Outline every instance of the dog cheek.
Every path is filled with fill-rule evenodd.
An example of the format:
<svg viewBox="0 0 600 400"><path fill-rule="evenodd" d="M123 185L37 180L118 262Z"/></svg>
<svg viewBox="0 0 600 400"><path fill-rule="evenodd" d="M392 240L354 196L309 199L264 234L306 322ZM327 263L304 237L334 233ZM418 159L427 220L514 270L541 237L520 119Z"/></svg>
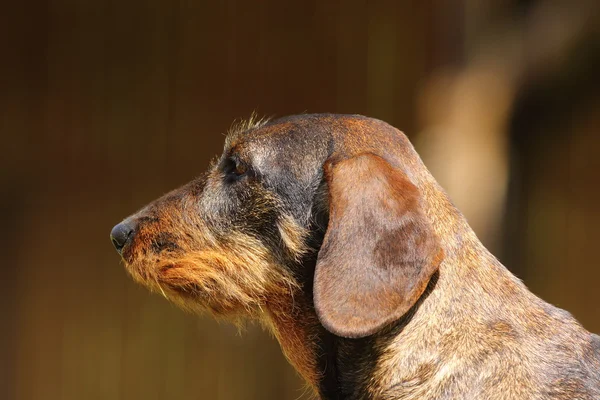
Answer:
<svg viewBox="0 0 600 400"><path fill-rule="evenodd" d="M307 229L297 224L291 216L285 215L281 215L277 223L278 232L284 247L295 260L300 260L303 255L309 250L306 241L308 234Z"/></svg>

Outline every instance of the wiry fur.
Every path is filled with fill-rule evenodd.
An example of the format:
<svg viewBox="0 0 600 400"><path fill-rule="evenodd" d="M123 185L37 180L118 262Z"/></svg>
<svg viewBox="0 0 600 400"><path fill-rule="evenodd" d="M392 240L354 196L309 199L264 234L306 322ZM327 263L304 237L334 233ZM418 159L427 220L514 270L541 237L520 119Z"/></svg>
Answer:
<svg viewBox="0 0 600 400"><path fill-rule="evenodd" d="M226 148L230 147L240 136L249 131L257 129L269 122L270 118L266 117L261 117L255 112L253 112L248 119L241 119L233 122L227 133L225 143Z"/></svg>
<svg viewBox="0 0 600 400"><path fill-rule="evenodd" d="M258 240L250 235L238 232L229 232L226 238L218 239L208 229L202 229L202 222L194 219L193 215L176 215L161 219L161 225L155 227L151 224L146 224L138 233L140 240L158 235L158 229L163 230L167 229L172 240L177 241L177 247L172 250L163 251L158 255L142 248L138 254L127 253L126 257L128 269L136 280L164 294L170 293L169 298L185 308L194 311L208 309L218 316L229 315L233 313L256 314L272 294L290 294L297 290L298 285L287 268L280 266L281 262ZM293 246L288 250L296 256L296 252L303 252L298 243L299 238L290 235L299 235L303 233L293 231L293 227L289 226L285 228L289 233L286 242ZM156 244L156 239L149 239L150 243ZM203 298L203 303L198 302L199 297Z"/></svg>
<svg viewBox="0 0 600 400"><path fill-rule="evenodd" d="M433 178L403 134L383 122L359 116L305 115L270 122L256 119L236 125L228 137L223 155L203 177L155 201L123 222L135 226L135 232L121 251L127 267L134 279L186 309L196 312L207 310L217 316L235 320L248 316L259 320L275 335L288 359L322 399L494 399L600 399L600 338L585 331L569 314L538 299L483 247L465 220ZM330 172L324 172L324 165L334 165Z"/></svg>

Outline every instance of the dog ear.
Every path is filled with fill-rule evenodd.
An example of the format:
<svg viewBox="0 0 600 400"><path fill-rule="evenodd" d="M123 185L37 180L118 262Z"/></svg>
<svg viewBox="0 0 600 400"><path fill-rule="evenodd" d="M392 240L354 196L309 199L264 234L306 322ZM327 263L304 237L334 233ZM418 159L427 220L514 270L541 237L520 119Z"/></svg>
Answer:
<svg viewBox="0 0 600 400"><path fill-rule="evenodd" d="M442 255L437 239L421 208L419 191L402 171L393 167L383 159L373 154L363 154L336 163L328 162L324 167L325 178L329 188L329 222L322 246L318 254L314 280L314 301L317 314L325 328L336 335L349 338L357 338L370 335L403 316L415 303L424 291L432 275L438 268Z"/></svg>

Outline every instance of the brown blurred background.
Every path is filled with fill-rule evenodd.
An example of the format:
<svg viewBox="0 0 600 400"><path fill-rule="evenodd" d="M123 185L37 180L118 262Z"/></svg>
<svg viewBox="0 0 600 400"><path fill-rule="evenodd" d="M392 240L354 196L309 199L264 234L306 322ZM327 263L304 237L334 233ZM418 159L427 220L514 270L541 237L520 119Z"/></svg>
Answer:
<svg viewBox="0 0 600 400"><path fill-rule="evenodd" d="M234 1L99 0L89 1L4 2L0 9L0 128L2 148L0 161L2 270L0 281L0 399L36 400L115 399L303 399L302 384L282 356L275 340L253 325L240 337L234 327L184 313L129 280L108 238L111 227L140 206L199 174L221 149L224 133L234 119L249 116L253 110L271 117L304 112L358 113L380 118L405 131L487 246L537 294L572 313L589 329L600 333L600 264L596 256L600 241L600 17L597 1L452 0L442 1Z"/></svg>

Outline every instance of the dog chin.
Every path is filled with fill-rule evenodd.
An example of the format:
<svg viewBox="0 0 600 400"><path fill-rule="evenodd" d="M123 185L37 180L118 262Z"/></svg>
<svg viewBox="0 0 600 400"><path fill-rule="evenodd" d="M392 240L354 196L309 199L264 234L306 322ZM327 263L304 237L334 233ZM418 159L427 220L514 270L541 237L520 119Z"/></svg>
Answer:
<svg viewBox="0 0 600 400"><path fill-rule="evenodd" d="M208 290L202 283L192 281L181 273L185 268L174 264L143 266L134 264L132 267L136 271L132 273L138 282L152 291L163 296L168 300L184 310L197 314L203 314L208 313L218 317L226 317L232 314L237 314L237 310L225 308L219 303L214 304ZM152 273L140 273L139 270L150 270L155 271Z"/></svg>

